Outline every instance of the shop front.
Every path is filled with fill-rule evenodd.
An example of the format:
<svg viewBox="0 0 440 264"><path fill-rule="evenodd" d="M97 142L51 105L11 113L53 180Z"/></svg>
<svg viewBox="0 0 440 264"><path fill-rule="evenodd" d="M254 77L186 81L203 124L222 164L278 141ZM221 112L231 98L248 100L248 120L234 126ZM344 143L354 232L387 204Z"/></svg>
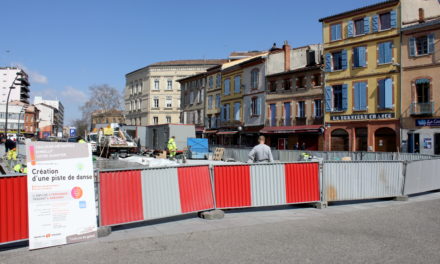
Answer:
<svg viewBox="0 0 440 264"><path fill-rule="evenodd" d="M270 127L265 127L261 130L261 134L265 135L267 139L267 144L274 148L281 150L288 150L286 149L295 150L323 150L323 127L320 125L307 125L305 126L292 126Z"/></svg>
<svg viewBox="0 0 440 264"><path fill-rule="evenodd" d="M432 155L440 155L440 118L423 118L411 120L414 122L414 126L410 129L402 129L402 146L407 152L412 153L418 153Z"/></svg>

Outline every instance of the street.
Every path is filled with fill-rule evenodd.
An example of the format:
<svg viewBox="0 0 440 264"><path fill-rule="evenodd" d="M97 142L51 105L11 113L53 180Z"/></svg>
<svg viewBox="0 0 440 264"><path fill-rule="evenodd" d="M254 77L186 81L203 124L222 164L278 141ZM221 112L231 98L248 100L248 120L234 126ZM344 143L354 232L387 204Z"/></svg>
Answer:
<svg viewBox="0 0 440 264"><path fill-rule="evenodd" d="M24 247L0 251L0 263L167 263L440 263L440 193L436 192L410 198L409 202L398 202L390 200L350 204L333 205L323 210L306 207L291 207L260 209L251 209L227 211L224 219L210 221L192 217L184 219L168 221L156 221L133 228L120 228L107 237L101 238L90 242L31 251Z"/></svg>

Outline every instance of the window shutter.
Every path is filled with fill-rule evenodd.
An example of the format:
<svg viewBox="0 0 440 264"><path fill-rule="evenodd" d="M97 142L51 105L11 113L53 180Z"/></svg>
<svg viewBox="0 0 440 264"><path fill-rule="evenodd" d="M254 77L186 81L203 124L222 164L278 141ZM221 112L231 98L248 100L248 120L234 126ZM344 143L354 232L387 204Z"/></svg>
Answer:
<svg viewBox="0 0 440 264"><path fill-rule="evenodd" d="M337 26L334 25L330 26L330 30L331 40L335 40L336 38L336 27Z"/></svg>
<svg viewBox="0 0 440 264"><path fill-rule="evenodd" d="M349 38L353 37L353 29L354 25L353 21L349 21L347 27L347 37Z"/></svg>
<svg viewBox="0 0 440 264"><path fill-rule="evenodd" d="M325 56L325 70L326 72L330 72L332 71L331 62L331 54L329 53L328 52Z"/></svg>
<svg viewBox="0 0 440 264"><path fill-rule="evenodd" d="M379 43L378 46L378 60L379 64L380 64L384 63L385 59L384 48L384 44L386 43Z"/></svg>
<svg viewBox="0 0 440 264"><path fill-rule="evenodd" d="M366 47L360 47L358 48L359 60L359 66L361 67L365 67L366 65Z"/></svg>
<svg viewBox="0 0 440 264"><path fill-rule="evenodd" d="M227 105L226 108L226 121L229 121L230 119L230 105Z"/></svg>
<svg viewBox="0 0 440 264"><path fill-rule="evenodd" d="M393 79L389 78L385 80L385 108L392 108L393 102L392 93L393 95L392 86L392 80Z"/></svg>
<svg viewBox="0 0 440 264"><path fill-rule="evenodd" d="M409 42L409 53L411 57L414 57L416 54L416 38L414 37L410 37ZM428 47L429 49L429 44Z"/></svg>
<svg viewBox="0 0 440 264"><path fill-rule="evenodd" d="M295 116L300 117L300 106L299 102L296 103L297 107L297 115Z"/></svg>
<svg viewBox="0 0 440 264"><path fill-rule="evenodd" d="M219 107L221 108L220 120L223 121L224 121L224 106Z"/></svg>
<svg viewBox="0 0 440 264"><path fill-rule="evenodd" d="M359 109L362 110L366 110L367 108L367 90L366 88L367 84L366 82L363 82L359 83Z"/></svg>
<svg viewBox="0 0 440 264"><path fill-rule="evenodd" d="M326 112L331 112L332 110L332 87L330 86L326 86L325 89L325 108Z"/></svg>
<svg viewBox="0 0 440 264"><path fill-rule="evenodd" d="M342 87L342 110L347 110L348 100L348 86L347 84L343 84Z"/></svg>
<svg viewBox="0 0 440 264"><path fill-rule="evenodd" d="M430 34L427 36L428 42L428 54L430 54L434 52L434 34Z"/></svg>
<svg viewBox="0 0 440 264"><path fill-rule="evenodd" d="M393 42L386 42L385 44L384 42L385 52L385 58L387 63L391 62L392 60L392 54Z"/></svg>
<svg viewBox="0 0 440 264"><path fill-rule="evenodd" d="M360 103L360 83L354 83L354 110L361 110Z"/></svg>
<svg viewBox="0 0 440 264"><path fill-rule="evenodd" d="M364 20L364 32L365 34L369 34L370 32L370 17L365 17Z"/></svg>
<svg viewBox="0 0 440 264"><path fill-rule="evenodd" d="M392 10L390 13L391 21L390 20L391 24L391 28L396 28L397 26L397 14L396 10Z"/></svg>
<svg viewBox="0 0 440 264"><path fill-rule="evenodd" d="M379 17L378 15L374 15L372 18L372 31L374 32L378 32L379 21Z"/></svg>
<svg viewBox="0 0 440 264"><path fill-rule="evenodd" d="M385 80L379 80L379 107L380 109L384 109L385 107Z"/></svg>
<svg viewBox="0 0 440 264"><path fill-rule="evenodd" d="M347 50L343 49L345 50L342 50L341 54L342 60L342 64L341 62L342 66L341 64L343 70L346 70L347 68Z"/></svg>
<svg viewBox="0 0 440 264"><path fill-rule="evenodd" d="M353 63L354 67L358 67L360 66L359 59L359 55L360 47L356 47L354 48L353 49Z"/></svg>
<svg viewBox="0 0 440 264"><path fill-rule="evenodd" d="M335 31L335 40L337 40L341 39L341 35L342 31L341 33L342 27L341 29L341 24L338 24L334 27L336 28Z"/></svg>
<svg viewBox="0 0 440 264"><path fill-rule="evenodd" d="M257 105L256 107L257 109L257 115L261 115L261 112L262 102L260 97L258 97L256 101Z"/></svg>

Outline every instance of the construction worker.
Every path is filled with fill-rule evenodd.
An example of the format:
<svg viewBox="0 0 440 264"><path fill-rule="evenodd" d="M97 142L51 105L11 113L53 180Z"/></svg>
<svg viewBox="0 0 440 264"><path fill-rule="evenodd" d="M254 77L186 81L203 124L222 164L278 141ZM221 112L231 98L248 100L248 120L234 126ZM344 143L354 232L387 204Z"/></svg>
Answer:
<svg viewBox="0 0 440 264"><path fill-rule="evenodd" d="M269 146L265 144L265 137L261 135L258 139L259 144L254 147L250 152L248 155L249 158L248 163L252 162L256 163L267 162L273 162L274 160Z"/></svg>
<svg viewBox="0 0 440 264"><path fill-rule="evenodd" d="M14 169L15 172L19 173L23 173L27 174L27 166L25 165L20 164L16 164L13 169Z"/></svg>
<svg viewBox="0 0 440 264"><path fill-rule="evenodd" d="M78 143L86 143L86 142L82 137L78 137L77 142Z"/></svg>
<svg viewBox="0 0 440 264"><path fill-rule="evenodd" d="M168 150L170 154L170 158L173 159L175 157L177 148L175 141L175 136L172 136L169 140L167 146Z"/></svg>
<svg viewBox="0 0 440 264"><path fill-rule="evenodd" d="M7 137L3 137L1 140L1 142L5 144L5 151L7 154L7 159L10 160L17 160L16 143L10 139L5 138Z"/></svg>

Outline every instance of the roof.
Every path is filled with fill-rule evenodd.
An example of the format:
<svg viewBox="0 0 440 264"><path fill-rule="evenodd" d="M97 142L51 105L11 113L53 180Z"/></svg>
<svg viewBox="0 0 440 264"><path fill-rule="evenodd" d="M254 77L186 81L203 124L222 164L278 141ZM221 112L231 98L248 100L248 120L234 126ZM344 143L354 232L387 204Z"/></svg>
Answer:
<svg viewBox="0 0 440 264"><path fill-rule="evenodd" d="M315 64L317 65L309 66L308 66L292 70L288 71L286 71L269 75L265 76L268 77L274 77L283 75L290 74L307 71L312 70L316 70L321 68L322 64Z"/></svg>
<svg viewBox="0 0 440 264"><path fill-rule="evenodd" d="M250 57L262 54L268 52L266 51L234 51L230 53L229 57Z"/></svg>
<svg viewBox="0 0 440 264"><path fill-rule="evenodd" d="M178 60L166 61L158 62L154 63L142 68L133 71L126 74L127 75L131 74L138 71L151 67L162 66L185 66L204 65L208 65L213 66L217 65L222 64L229 61L228 59L204 59L206 60L201 59L198 59L194 60Z"/></svg>
<svg viewBox="0 0 440 264"><path fill-rule="evenodd" d="M199 73L192 75L189 76L184 78L178 79L177 82L188 81L192 79L196 79L202 77L203 77L208 73L206 72L203 72Z"/></svg>
<svg viewBox="0 0 440 264"><path fill-rule="evenodd" d="M402 28L401 31L409 31L424 28L426 27L440 25L440 19L436 19L424 23L420 23L413 25Z"/></svg>
<svg viewBox="0 0 440 264"><path fill-rule="evenodd" d="M336 14L319 19L319 22L322 22L326 20L334 19L339 18L346 15L351 14L358 13L362 13L370 10L373 9L379 8L383 6L385 7L386 6L394 5L399 3L399 0L386 0L388 1L384 1L374 4L365 6L355 9Z"/></svg>

